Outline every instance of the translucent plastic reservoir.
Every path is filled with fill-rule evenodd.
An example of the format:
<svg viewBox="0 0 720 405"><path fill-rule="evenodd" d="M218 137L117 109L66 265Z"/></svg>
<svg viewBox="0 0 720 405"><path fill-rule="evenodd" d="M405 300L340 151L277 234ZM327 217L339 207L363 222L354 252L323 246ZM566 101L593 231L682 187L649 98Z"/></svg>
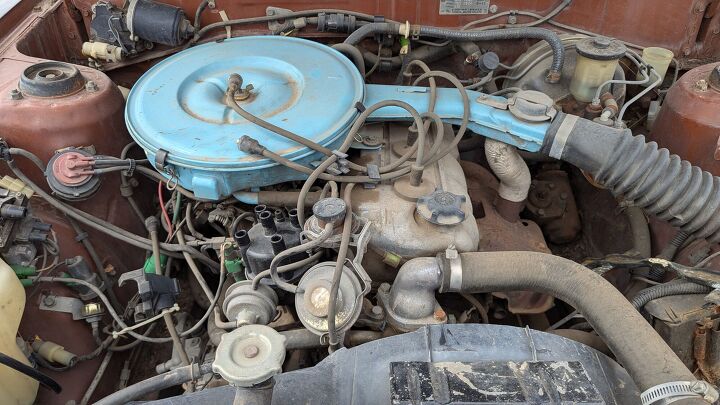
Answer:
<svg viewBox="0 0 720 405"><path fill-rule="evenodd" d="M587 102L591 102L593 99L599 86L607 81L612 79L619 60L594 60L578 55L574 74L571 81L570 88L570 92L578 101Z"/></svg>
<svg viewBox="0 0 720 405"><path fill-rule="evenodd" d="M19 280L10 266L0 259L0 318L2 322L0 326L0 352L13 358L27 365L31 364L16 343L16 336L23 313L26 299L25 291ZM0 402L4 404L34 404L38 386L37 381L9 367L0 366Z"/></svg>
<svg viewBox="0 0 720 405"><path fill-rule="evenodd" d="M669 66L674 56L673 52L667 49L658 47L646 47L642 53L642 59L653 67L656 72L663 78L666 74ZM658 78L653 75L645 86L652 84ZM641 80L641 77L637 78Z"/></svg>
<svg viewBox="0 0 720 405"><path fill-rule="evenodd" d="M575 70L570 85L570 92L576 100L583 102L591 102L594 98L599 87L604 83L613 78L619 59L626 53L626 47L618 41L602 37L595 38L587 38L578 42L576 45L577 57Z"/></svg>

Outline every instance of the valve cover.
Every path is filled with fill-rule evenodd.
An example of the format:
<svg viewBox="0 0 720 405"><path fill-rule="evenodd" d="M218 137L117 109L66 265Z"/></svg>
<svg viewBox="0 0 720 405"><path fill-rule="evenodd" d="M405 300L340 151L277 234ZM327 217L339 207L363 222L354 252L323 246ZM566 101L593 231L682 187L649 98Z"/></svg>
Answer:
<svg viewBox="0 0 720 405"><path fill-rule="evenodd" d="M270 150L290 160L306 165L321 158L321 154L252 123L241 117L223 102L229 76L234 73L241 75L244 87L251 84L253 88L249 97L238 103L243 109L264 120L332 149L340 144L359 112L354 106L364 98L364 82L356 67L344 56L330 47L303 39L273 36L250 36L199 45L167 58L146 72L133 87L128 98L125 114L126 124L132 136L145 151L150 161L170 179L191 190L200 198L221 199L239 190L302 179L304 175L264 158L246 154L238 149L236 142L242 135L248 135Z"/></svg>

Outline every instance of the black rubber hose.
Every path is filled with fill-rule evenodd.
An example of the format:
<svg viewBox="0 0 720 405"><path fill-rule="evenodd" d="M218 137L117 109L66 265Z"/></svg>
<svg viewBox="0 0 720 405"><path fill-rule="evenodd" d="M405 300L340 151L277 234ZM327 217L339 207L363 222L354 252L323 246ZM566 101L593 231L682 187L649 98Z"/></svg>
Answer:
<svg viewBox="0 0 720 405"><path fill-rule="evenodd" d="M368 36L378 34L399 34L399 30L400 24L396 23L382 22L384 23L372 23L366 24L358 28L345 39L344 44L356 45Z"/></svg>
<svg viewBox="0 0 720 405"><path fill-rule="evenodd" d="M438 47L426 46L422 46L413 49L405 58L409 61L418 60L429 63L442 59L454 53L456 51L450 46ZM384 62L389 63L393 69L400 68L404 59L399 56L387 57L389 58L382 57L378 58L378 55L367 51L362 53L366 66L372 66L377 63Z"/></svg>
<svg viewBox="0 0 720 405"><path fill-rule="evenodd" d="M566 161L587 172L599 183L608 188L612 193L679 228L694 238L707 238L712 243L720 242L720 179L664 149L659 149L655 142L646 143L644 136L633 136L631 131L612 128L570 115L565 115L556 118L546 136L542 151L552 157Z"/></svg>
<svg viewBox="0 0 720 405"><path fill-rule="evenodd" d="M332 45L332 48L345 55L354 63L359 71L364 78L366 73L365 67L365 63L362 52L357 48L353 45L346 44L342 43L337 43L339 44Z"/></svg>
<svg viewBox="0 0 720 405"><path fill-rule="evenodd" d="M564 63L565 50L562 42L556 33L548 29L532 27L522 27L480 31L471 31L457 30L427 26L419 26L415 32L420 36L445 39L463 42L504 40L525 39L524 38L545 40L553 51L553 59L546 80L551 83L557 83L560 79L562 70Z"/></svg>
<svg viewBox="0 0 720 405"><path fill-rule="evenodd" d="M697 294L707 294L711 292L712 288L707 286L685 281L681 281L677 282L673 282L656 285L639 291L631 301L632 305L638 310L642 309L646 304L653 300L664 297L669 296Z"/></svg>
<svg viewBox="0 0 720 405"><path fill-rule="evenodd" d="M694 376L672 350L621 293L604 278L585 267L568 259L548 254L532 252L474 252L460 254L461 266L461 281L449 270L454 267L443 261L442 265L445 278L441 291L459 291L471 293L527 290L549 294L575 307L595 329L631 376L640 390L644 391L659 384L676 381L695 381ZM460 288L450 289L457 282ZM699 400L686 403L706 403Z"/></svg>
<svg viewBox="0 0 720 405"><path fill-rule="evenodd" d="M37 381L45 387L50 389L56 393L60 393L62 391L62 387L53 379L32 367L17 360L3 353L0 353L0 364L4 365L29 377Z"/></svg>
<svg viewBox="0 0 720 405"><path fill-rule="evenodd" d="M127 403L143 397L148 394L188 382L207 374L212 373L212 364L208 363L199 366L196 364L177 368L173 370L144 380L120 390L96 402L95 405L119 405Z"/></svg>
<svg viewBox="0 0 720 405"><path fill-rule="evenodd" d="M532 27L523 27L478 31L469 31L441 28L429 26L411 26L410 30L413 35L437 38L463 42L488 41L522 39L538 39L546 41L552 49L553 59L546 80L551 83L556 83L560 80L562 69L564 64L565 50L562 42L556 33L547 29ZM369 35L380 34L399 34L401 24L391 23L370 23L359 28L347 37L344 43L353 45L357 44Z"/></svg>

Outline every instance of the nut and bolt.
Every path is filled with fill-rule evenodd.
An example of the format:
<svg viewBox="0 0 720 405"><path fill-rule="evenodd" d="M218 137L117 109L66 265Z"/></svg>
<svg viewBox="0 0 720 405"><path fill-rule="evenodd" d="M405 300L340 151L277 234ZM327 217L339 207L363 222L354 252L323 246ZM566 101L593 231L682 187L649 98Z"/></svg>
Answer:
<svg viewBox="0 0 720 405"><path fill-rule="evenodd" d="M247 358L255 358L259 353L259 348L255 345L249 345L243 348L243 355Z"/></svg>
<svg viewBox="0 0 720 405"><path fill-rule="evenodd" d="M247 86L236 91L233 95L234 100L239 101L243 101L248 99L252 95L252 91L254 88L252 84L248 84Z"/></svg>
<svg viewBox="0 0 720 405"><path fill-rule="evenodd" d="M371 311L373 315L378 317L383 315L383 311L382 307L376 305L372 307Z"/></svg>
<svg viewBox="0 0 720 405"><path fill-rule="evenodd" d="M94 92L98 90L98 88L97 84L93 81L88 81L85 85L85 87L86 91L90 92Z"/></svg>
<svg viewBox="0 0 720 405"><path fill-rule="evenodd" d="M16 89L12 89L10 92L10 98L13 100L21 100L23 97L22 93L18 90Z"/></svg>
<svg viewBox="0 0 720 405"><path fill-rule="evenodd" d="M444 310L440 309L437 309L434 313L434 319L439 321L443 321L445 320L447 316Z"/></svg>

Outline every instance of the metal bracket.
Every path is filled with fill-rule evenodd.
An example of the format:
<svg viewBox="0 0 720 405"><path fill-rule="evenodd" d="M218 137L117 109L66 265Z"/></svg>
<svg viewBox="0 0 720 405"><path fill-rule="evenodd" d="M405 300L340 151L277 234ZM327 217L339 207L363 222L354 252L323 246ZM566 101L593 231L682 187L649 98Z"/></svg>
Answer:
<svg viewBox="0 0 720 405"><path fill-rule="evenodd" d="M40 298L40 303L39 308L42 310L72 314L73 320L85 320L90 323L100 320L104 312L102 308L99 304L85 304L79 299L71 297L58 296L50 294L42 294Z"/></svg>
<svg viewBox="0 0 720 405"><path fill-rule="evenodd" d="M162 172L164 172L167 167L167 160L169 152L166 150L162 149L158 149L155 154L155 160L154 164L156 169Z"/></svg>

